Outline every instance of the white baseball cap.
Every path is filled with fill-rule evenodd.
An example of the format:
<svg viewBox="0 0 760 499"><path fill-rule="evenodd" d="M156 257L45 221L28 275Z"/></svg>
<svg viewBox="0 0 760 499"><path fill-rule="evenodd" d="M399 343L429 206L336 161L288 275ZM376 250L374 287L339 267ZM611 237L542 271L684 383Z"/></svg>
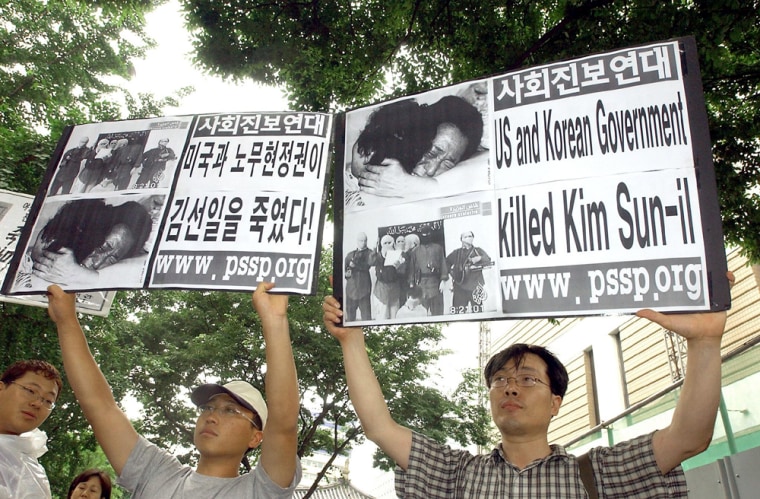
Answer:
<svg viewBox="0 0 760 499"><path fill-rule="evenodd" d="M233 398L241 405L258 414L262 422L262 431L265 426L268 414L268 410L265 402L259 390L255 388L247 382L240 380L234 380L223 385L217 384L203 384L194 389L191 395L192 402L198 406L207 403L213 396L224 393L228 394Z"/></svg>

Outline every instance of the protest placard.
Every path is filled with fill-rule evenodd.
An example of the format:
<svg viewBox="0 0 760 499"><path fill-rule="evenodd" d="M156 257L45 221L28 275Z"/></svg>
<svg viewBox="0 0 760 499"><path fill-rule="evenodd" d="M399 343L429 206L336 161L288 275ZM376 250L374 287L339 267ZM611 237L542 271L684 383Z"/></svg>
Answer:
<svg viewBox="0 0 760 499"><path fill-rule="evenodd" d="M723 240L707 123L694 39L683 38L622 49L509 72L347 112L345 134L338 160L343 171L336 175L336 248L334 268L335 291L342 301L347 325L360 325L630 313L643 308L677 312L727 309L730 305ZM413 294L426 309L425 317L401 318L395 314ZM388 266L389 238L398 236L392 248L403 255Z"/></svg>
<svg viewBox="0 0 760 499"><path fill-rule="evenodd" d="M313 295L316 286L332 135L332 115L320 113L275 112L193 115L77 125L66 129L41 187L3 285L4 294L40 292L52 281L71 291L154 288L204 289L250 291L263 281L275 282L277 291ZM29 287L17 284L31 274Z"/></svg>

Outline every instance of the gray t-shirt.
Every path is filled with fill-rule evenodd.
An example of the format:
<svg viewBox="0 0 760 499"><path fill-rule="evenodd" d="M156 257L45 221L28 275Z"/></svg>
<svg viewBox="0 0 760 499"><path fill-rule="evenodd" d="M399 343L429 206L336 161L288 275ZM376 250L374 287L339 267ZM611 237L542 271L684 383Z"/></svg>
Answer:
<svg viewBox="0 0 760 499"><path fill-rule="evenodd" d="M173 456L140 436L125 465L117 483L131 492L133 499L146 498L176 498L199 499L222 498L228 499L273 498L291 498L296 485L300 482L302 472L300 462L297 457L296 473L292 482L288 488L283 488L272 481L259 463L251 472L235 478L219 478L198 474L190 467L183 465Z"/></svg>

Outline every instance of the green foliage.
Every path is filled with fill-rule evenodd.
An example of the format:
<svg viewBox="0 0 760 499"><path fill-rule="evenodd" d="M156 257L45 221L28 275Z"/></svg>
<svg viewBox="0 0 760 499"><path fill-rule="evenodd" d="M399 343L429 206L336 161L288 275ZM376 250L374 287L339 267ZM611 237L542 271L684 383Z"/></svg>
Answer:
<svg viewBox="0 0 760 499"><path fill-rule="evenodd" d="M55 148L55 140L28 128L21 124L8 127L0 127L0 169L0 188L30 194L35 194L39 186L42 177L48 165L49 160Z"/></svg>
<svg viewBox="0 0 760 499"><path fill-rule="evenodd" d="M344 109L518 68L611 49L693 34L698 44L726 242L740 246L751 260L760 262L760 206L757 193L760 164L760 6L757 0L751 1L561 0L540 1L452 0L382 2L378 0L339 2L320 0L301 2L292 0L264 3L251 0L231 0L223 3L206 0L183 0L187 21L194 30L197 61L211 72L234 78L250 77L265 83L285 86L293 109L325 111Z"/></svg>
<svg viewBox="0 0 760 499"><path fill-rule="evenodd" d="M108 75L128 77L131 69L130 59L141 56L152 43L143 33L145 7L136 5L113 8L113 4L106 2L95 8L88 2L75 2L18 0L13 2L5 2L0 9L0 17L5 21L0 30L0 64L5 70L0 81L0 103L5 115L17 116L32 127L46 127L53 123L64 122L70 117L88 116L88 105L115 89L103 80Z"/></svg>
<svg viewBox="0 0 760 499"><path fill-rule="evenodd" d="M488 393L482 380L482 372L478 369L469 369L463 373L463 379L450 398L451 400L453 414L458 424L454 426L452 434L448 437L464 445L471 442L483 447L495 446L500 440L500 436L492 422L491 414L487 407Z"/></svg>
<svg viewBox="0 0 760 499"><path fill-rule="evenodd" d="M154 44L144 33L145 14L164 1L101 2L18 0L0 3L0 101L0 188L32 194L36 193L56 144L65 126L74 124L164 115L162 108L177 105L178 99L186 95L190 87L181 88L176 95L158 99L145 93L136 97L108 81L116 81L113 77L129 78L133 70L131 60L142 55Z"/></svg>

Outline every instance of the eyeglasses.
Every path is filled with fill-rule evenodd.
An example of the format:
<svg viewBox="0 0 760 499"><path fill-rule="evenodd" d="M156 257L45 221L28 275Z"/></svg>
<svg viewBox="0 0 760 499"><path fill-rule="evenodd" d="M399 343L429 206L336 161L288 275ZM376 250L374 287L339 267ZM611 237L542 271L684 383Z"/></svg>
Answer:
<svg viewBox="0 0 760 499"><path fill-rule="evenodd" d="M197 407L198 415L207 417L216 412L221 418L227 418L242 417L251 423L255 428L260 429L261 425L256 423L255 421L247 416L239 409L233 405L214 406L210 404L202 404Z"/></svg>
<svg viewBox="0 0 760 499"><path fill-rule="evenodd" d="M509 377L501 375L494 376L491 380L491 388L499 388L509 386L510 380L514 380L515 384L520 387L533 387L538 383L551 387L549 384L531 375L523 374L513 377Z"/></svg>
<svg viewBox="0 0 760 499"><path fill-rule="evenodd" d="M29 401L34 400L39 401L44 408L50 411L55 407L55 402L39 394L35 390L14 381L11 381L10 384L13 384L21 388L24 394Z"/></svg>

